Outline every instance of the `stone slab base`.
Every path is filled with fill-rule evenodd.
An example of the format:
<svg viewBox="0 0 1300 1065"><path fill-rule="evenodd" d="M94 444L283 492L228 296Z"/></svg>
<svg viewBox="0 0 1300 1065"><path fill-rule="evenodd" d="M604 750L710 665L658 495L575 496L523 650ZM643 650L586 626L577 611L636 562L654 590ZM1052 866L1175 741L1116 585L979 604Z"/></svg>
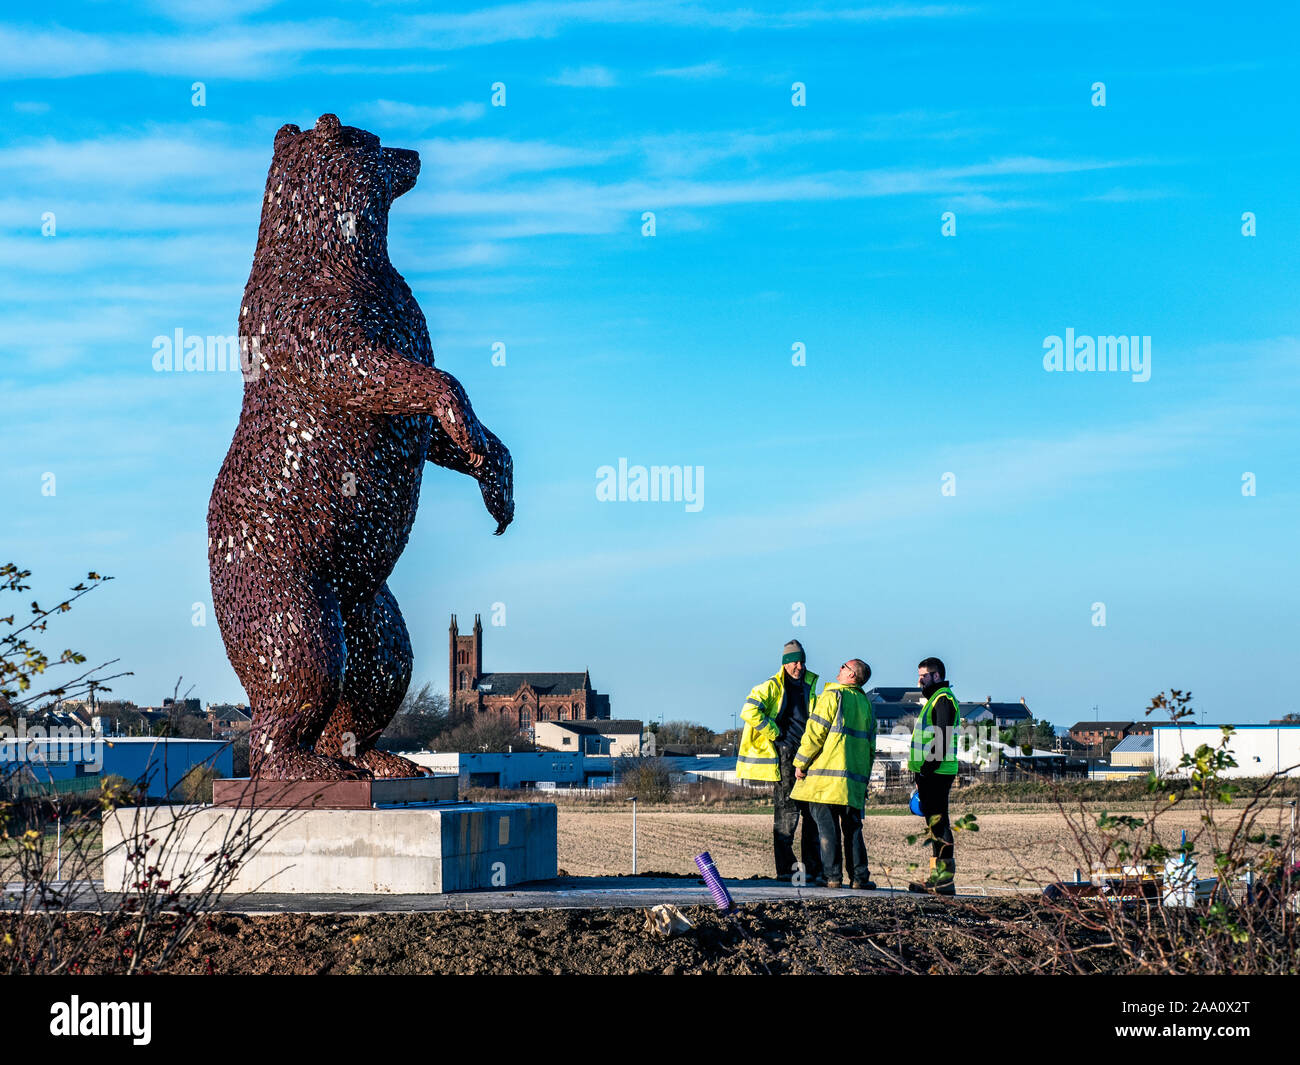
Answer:
<svg viewBox="0 0 1300 1065"><path fill-rule="evenodd" d="M223 889L226 898L241 893L384 894L429 894L503 887L557 876L557 815L553 803L458 803L449 805L362 809L239 809L210 806L170 806L122 808L103 814L104 886L108 892L133 891L152 865L176 892L195 893L205 889L223 853L239 858L231 880ZM148 844L142 856L138 856L142 840Z"/></svg>
<svg viewBox="0 0 1300 1065"><path fill-rule="evenodd" d="M213 805L218 807L296 809L367 809L378 806L439 802L455 802L458 796L458 777L454 775L425 777L328 781L306 781L236 778L213 780Z"/></svg>

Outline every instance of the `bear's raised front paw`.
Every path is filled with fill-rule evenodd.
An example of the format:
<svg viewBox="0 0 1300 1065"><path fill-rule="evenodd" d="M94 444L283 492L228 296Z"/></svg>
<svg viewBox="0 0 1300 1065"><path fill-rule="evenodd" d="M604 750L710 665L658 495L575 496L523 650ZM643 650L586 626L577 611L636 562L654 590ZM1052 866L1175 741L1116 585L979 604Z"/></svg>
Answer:
<svg viewBox="0 0 1300 1065"><path fill-rule="evenodd" d="M488 441L486 460L474 473L479 482L484 503L489 513L499 523L494 535L501 535L512 522L514 514L513 485L513 462L509 451L493 434L485 430Z"/></svg>

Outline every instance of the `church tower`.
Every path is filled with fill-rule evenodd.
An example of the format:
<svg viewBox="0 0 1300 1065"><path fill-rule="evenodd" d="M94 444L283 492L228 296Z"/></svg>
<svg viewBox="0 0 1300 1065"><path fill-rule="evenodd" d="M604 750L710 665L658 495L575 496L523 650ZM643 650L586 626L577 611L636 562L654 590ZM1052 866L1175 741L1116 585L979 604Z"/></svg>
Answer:
<svg viewBox="0 0 1300 1065"><path fill-rule="evenodd" d="M474 691L482 674L482 629L480 616L476 614L471 636L463 636L459 633L456 616L452 614L449 631L449 702L453 710L458 702L458 693Z"/></svg>

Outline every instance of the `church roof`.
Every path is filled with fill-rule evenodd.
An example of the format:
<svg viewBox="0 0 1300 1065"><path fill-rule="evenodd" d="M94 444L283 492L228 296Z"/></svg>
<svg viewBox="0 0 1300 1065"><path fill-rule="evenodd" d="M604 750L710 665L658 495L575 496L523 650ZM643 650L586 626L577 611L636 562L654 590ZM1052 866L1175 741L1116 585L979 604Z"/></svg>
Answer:
<svg viewBox="0 0 1300 1065"><path fill-rule="evenodd" d="M497 695L514 695L525 684L530 685L539 695L554 694L564 694L587 689L587 674L580 672L541 672L537 673L488 673L482 674L477 685L477 690L486 694Z"/></svg>

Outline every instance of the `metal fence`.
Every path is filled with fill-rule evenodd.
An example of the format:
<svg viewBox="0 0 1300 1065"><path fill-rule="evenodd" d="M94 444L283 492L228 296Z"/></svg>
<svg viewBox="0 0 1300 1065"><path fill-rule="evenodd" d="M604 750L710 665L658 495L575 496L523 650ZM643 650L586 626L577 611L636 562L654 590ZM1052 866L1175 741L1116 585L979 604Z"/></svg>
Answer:
<svg viewBox="0 0 1300 1065"><path fill-rule="evenodd" d="M60 779L41 780L29 774L16 773L0 778L0 796L12 801L22 799L51 798L99 793L103 776L99 774Z"/></svg>

